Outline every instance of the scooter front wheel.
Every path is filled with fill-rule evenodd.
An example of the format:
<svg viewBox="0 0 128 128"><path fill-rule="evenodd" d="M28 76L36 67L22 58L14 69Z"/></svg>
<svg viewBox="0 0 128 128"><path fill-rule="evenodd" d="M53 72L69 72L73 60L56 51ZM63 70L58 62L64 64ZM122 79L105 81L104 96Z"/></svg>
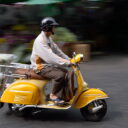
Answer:
<svg viewBox="0 0 128 128"><path fill-rule="evenodd" d="M102 120L102 119L105 115L107 111L107 105L105 100L98 100L91 102L91 103L84 107L80 109L80 111L82 115L85 119L85 120L90 121L98 121Z"/></svg>

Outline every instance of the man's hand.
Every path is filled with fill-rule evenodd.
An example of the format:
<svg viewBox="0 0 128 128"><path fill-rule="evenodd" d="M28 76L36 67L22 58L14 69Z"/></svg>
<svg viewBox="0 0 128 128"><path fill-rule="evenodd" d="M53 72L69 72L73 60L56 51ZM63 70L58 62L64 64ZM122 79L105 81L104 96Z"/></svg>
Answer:
<svg viewBox="0 0 128 128"><path fill-rule="evenodd" d="M71 63L67 66L69 67L76 66L76 63L73 63L69 62Z"/></svg>

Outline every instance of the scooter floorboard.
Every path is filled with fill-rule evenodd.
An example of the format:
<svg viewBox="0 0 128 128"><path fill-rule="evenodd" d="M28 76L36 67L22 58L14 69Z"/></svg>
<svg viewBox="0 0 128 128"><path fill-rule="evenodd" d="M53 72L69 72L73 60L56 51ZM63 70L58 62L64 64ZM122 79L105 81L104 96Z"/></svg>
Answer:
<svg viewBox="0 0 128 128"><path fill-rule="evenodd" d="M64 105L60 106L62 105L58 106L60 105L55 105L54 103L50 103L48 104L44 105L46 104L38 105L37 106L37 107L42 108L55 109L67 109L71 108L71 105Z"/></svg>

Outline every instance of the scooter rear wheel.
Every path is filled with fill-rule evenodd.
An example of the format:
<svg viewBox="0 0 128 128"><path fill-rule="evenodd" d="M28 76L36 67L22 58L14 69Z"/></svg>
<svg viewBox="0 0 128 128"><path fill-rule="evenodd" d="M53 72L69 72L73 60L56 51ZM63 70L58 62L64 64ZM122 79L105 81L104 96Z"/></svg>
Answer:
<svg viewBox="0 0 128 128"><path fill-rule="evenodd" d="M0 102L0 110L4 105L4 103Z"/></svg>
<svg viewBox="0 0 128 128"><path fill-rule="evenodd" d="M80 109L80 111L85 120L90 121L96 121L94 122L99 121L101 121L105 115L107 111L107 105L105 100L99 100L95 101L94 101L89 104L86 106ZM95 105L95 102L99 105L102 105L102 109L101 107L98 111L94 112L91 110L95 107L94 103Z"/></svg>

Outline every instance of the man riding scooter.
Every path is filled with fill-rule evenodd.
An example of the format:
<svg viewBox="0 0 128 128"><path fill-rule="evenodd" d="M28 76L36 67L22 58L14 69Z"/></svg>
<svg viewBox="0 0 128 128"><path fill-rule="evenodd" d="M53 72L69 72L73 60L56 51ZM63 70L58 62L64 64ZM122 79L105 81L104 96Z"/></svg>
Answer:
<svg viewBox="0 0 128 128"><path fill-rule="evenodd" d="M106 115L107 109L106 99L110 97L103 91L99 89L95 88L90 88L84 79L82 74L80 70L79 64L83 59L83 54L73 54L73 58L71 59L62 52L52 40L50 36L54 33L54 27L58 25L53 18L46 18L42 20L41 25L42 31L36 39L34 43L33 48L31 59L32 64L33 68L32 70L30 65L22 64L26 67L21 68L20 64L0 65L0 69L2 67L6 69L1 72L1 78L2 82L1 86L3 91L1 92L2 94L0 98L0 108L4 107L4 103L8 104L10 110L15 113L22 115L35 114L45 109L53 109L64 110L68 109L72 107L80 110L81 113L86 120L93 121L99 121ZM45 88L50 79L54 80L54 87L52 92L48 98L46 93ZM74 73L76 80L77 85L74 89L72 75L73 73L68 71L61 66L70 66ZM8 77L15 78L13 82L9 84L6 88L7 83ZM15 73L10 73L9 68L17 69L13 72Z"/></svg>
<svg viewBox="0 0 128 128"><path fill-rule="evenodd" d="M48 79L50 79L54 80L54 85L52 92L49 97L50 99L50 100L55 102L55 104L60 105L65 103L65 101L59 97L63 92L63 86L65 86L65 75L66 75L68 71L64 68L61 67L64 66L69 66L71 65L69 57L63 53L53 41L51 37L54 33L54 31L55 27L59 25L55 20L54 18L50 17L45 17L41 22L41 32L35 40L34 43L31 58L31 63L33 67L33 68L36 72L38 74Z"/></svg>

